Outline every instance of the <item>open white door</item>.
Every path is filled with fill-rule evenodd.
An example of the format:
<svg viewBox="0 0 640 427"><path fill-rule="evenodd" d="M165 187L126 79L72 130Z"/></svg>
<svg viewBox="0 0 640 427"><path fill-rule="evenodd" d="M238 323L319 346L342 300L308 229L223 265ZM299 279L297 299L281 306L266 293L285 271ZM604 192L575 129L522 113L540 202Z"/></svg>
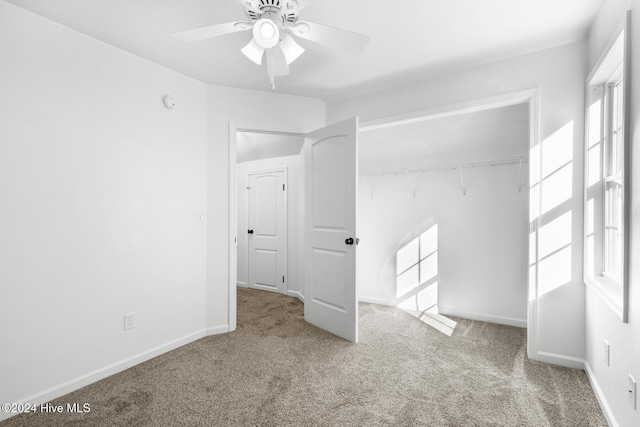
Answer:
<svg viewBox="0 0 640 427"><path fill-rule="evenodd" d="M309 133L305 140L305 292L304 316L306 321L354 343L358 340L358 304L356 296L356 207L358 176L357 153L357 140L358 118L353 118Z"/></svg>

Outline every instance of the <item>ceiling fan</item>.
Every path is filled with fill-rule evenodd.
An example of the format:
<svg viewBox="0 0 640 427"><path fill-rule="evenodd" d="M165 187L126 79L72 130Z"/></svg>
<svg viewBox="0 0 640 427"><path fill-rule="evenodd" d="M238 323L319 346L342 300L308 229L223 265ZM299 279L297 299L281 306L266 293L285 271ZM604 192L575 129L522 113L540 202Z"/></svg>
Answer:
<svg viewBox="0 0 640 427"><path fill-rule="evenodd" d="M249 21L231 22L192 29L172 33L173 36L185 42L195 42L236 32L252 30L253 36L250 42L241 49L242 53L255 63L261 66L264 55L266 58L268 75L275 90L274 78L289 75L289 65L301 55L305 50L295 41L293 36L342 50L356 55L362 52L370 40L369 36L337 28L306 21L299 21L299 12L305 8L312 0L235 0L243 6Z"/></svg>

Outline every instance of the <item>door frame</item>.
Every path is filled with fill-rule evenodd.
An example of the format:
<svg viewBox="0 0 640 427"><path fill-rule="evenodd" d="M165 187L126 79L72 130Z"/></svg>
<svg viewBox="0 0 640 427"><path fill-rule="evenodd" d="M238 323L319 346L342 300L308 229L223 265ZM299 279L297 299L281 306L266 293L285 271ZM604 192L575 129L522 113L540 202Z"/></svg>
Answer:
<svg viewBox="0 0 640 427"><path fill-rule="evenodd" d="M229 279L228 298L228 318L229 332L235 331L237 324L237 132L245 132L278 135L303 137L314 129L288 129L276 128L265 126L259 126L248 124L240 124L229 120L228 131L229 169L228 183L229 181L228 212L228 219L229 231L228 240L229 244L228 249L228 275Z"/></svg>
<svg viewBox="0 0 640 427"><path fill-rule="evenodd" d="M359 133L427 120L448 117L468 113L521 104L527 104L529 108L529 158L530 176L541 176L542 160L540 144L540 98L539 89L535 88L494 96L476 99L456 104L445 105L423 110L360 122ZM527 357L534 360L541 360L538 345L538 323L539 319L538 308L538 259L538 233L541 226L541 218L539 214L534 218L528 217L529 227L528 247L530 251L527 265L529 265L527 291ZM528 206L528 212L540 212L542 193L538 192L537 196L529 191Z"/></svg>
<svg viewBox="0 0 640 427"><path fill-rule="evenodd" d="M285 192L284 211L284 221L285 225L283 233L285 258L284 260L285 264L284 268L286 277L284 295L288 295L288 279L290 276L289 271L288 252L289 254L288 233L289 220L288 216L289 192L290 185L288 179L288 167L284 166L285 167L263 169L251 172L247 172L247 182L249 182L248 177L251 175L259 175L282 172L284 175L284 179L287 190L282 192ZM249 282L250 258L251 251L250 250L249 239L247 240L246 255L246 260L245 277L247 278L246 287L250 288ZM249 221L249 200L247 200L247 224ZM247 198L249 198L249 193L247 193Z"/></svg>

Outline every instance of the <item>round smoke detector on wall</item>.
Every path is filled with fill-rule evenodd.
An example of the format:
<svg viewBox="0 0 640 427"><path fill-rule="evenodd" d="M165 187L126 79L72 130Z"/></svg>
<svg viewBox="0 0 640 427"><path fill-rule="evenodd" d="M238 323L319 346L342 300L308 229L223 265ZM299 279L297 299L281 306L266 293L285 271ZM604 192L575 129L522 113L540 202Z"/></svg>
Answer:
<svg viewBox="0 0 640 427"><path fill-rule="evenodd" d="M175 105L176 105L175 102L174 98L170 95L163 95L162 100L163 105L168 109L174 109Z"/></svg>

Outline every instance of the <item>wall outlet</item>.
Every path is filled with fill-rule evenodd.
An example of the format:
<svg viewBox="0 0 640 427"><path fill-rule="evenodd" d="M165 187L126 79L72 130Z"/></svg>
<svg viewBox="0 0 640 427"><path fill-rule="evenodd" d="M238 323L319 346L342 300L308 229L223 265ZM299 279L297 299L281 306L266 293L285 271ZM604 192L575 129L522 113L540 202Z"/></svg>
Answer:
<svg viewBox="0 0 640 427"><path fill-rule="evenodd" d="M127 314L124 315L124 331L129 330L134 328L135 326L135 312Z"/></svg>
<svg viewBox="0 0 640 427"><path fill-rule="evenodd" d="M634 378L630 375L629 374L628 381L628 397L629 403L634 410L636 409L636 382Z"/></svg>
<svg viewBox="0 0 640 427"><path fill-rule="evenodd" d="M603 354L605 366L609 367L610 365L610 345L605 339L604 344L604 354Z"/></svg>

